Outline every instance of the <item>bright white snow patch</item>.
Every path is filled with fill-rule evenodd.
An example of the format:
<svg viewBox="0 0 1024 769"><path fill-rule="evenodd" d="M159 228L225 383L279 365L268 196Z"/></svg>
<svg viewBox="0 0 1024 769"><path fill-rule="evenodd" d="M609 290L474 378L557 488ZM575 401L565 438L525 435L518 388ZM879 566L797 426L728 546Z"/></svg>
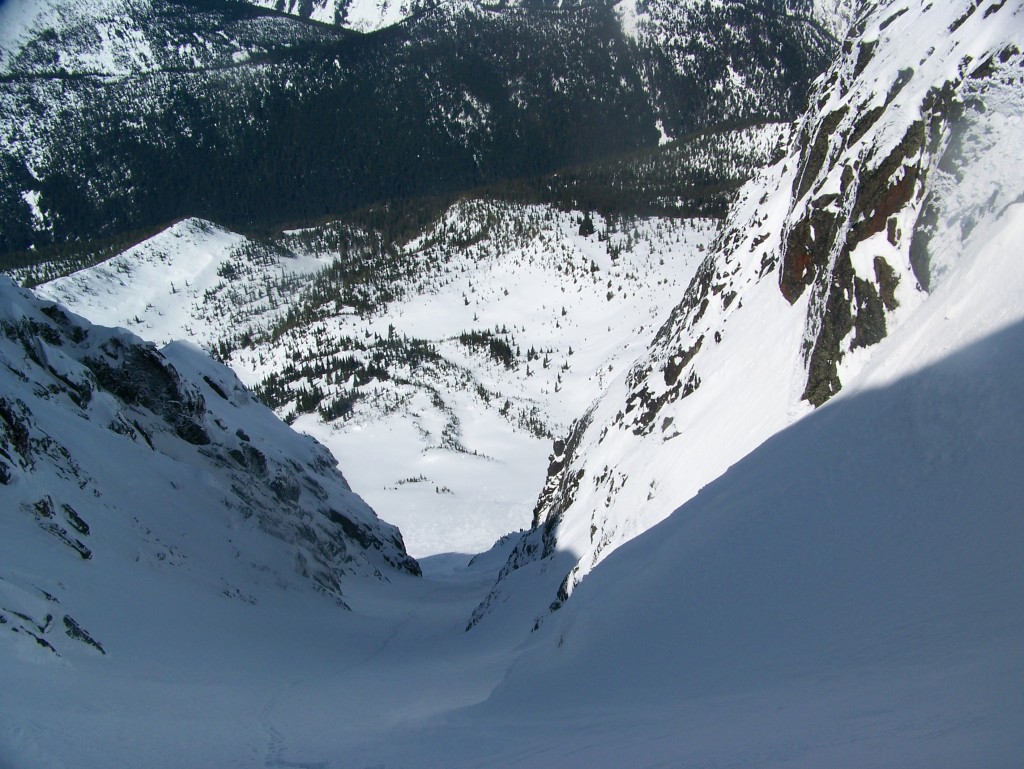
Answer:
<svg viewBox="0 0 1024 769"><path fill-rule="evenodd" d="M716 230L715 221L634 220L614 225L594 217L600 235L579 236L581 213L565 214L540 206L507 206L486 202L465 202L452 207L422 237L404 246L406 256L426 266L382 313L365 316L346 307L273 340L235 350L230 361L250 387L316 349L323 339L394 337L428 340L445 360L427 383L415 369L397 372L412 383L371 382L351 418L328 423L315 416L300 417L297 426L318 438L336 454L354 486L384 518L401 526L409 551L417 557L445 551L479 552L503 534L529 526L553 441L644 348L636 342L656 330L684 289ZM40 292L104 323L124 325L157 343L185 337L211 350L223 336L265 331L334 255L277 257L267 264L245 261L246 239L199 220L187 220L104 264L43 286ZM458 340L463 332L491 333L503 328L518 351L518 364L511 369ZM282 275L295 276L290 298L277 290ZM344 394L352 383L318 381L318 386Z"/></svg>
<svg viewBox="0 0 1024 769"><path fill-rule="evenodd" d="M237 287L231 276L244 258L238 249L247 242L244 237L202 220L188 219L174 225L158 235L101 264L39 287L37 294L63 303L97 323L128 328L143 337L162 344L179 339L187 339L207 349L218 339L232 319L209 314L211 297L229 294ZM305 275L322 268L328 260L309 258L283 260L260 268L286 274ZM274 316L284 310L275 306L275 296L263 296L247 309L259 316Z"/></svg>

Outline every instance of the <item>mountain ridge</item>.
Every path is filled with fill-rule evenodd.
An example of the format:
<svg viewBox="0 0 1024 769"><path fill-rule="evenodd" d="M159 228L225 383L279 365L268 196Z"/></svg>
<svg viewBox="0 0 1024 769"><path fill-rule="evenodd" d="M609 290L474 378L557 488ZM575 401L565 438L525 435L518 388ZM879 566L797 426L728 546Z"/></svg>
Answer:
<svg viewBox="0 0 1024 769"><path fill-rule="evenodd" d="M645 530L768 437L830 398L866 364L874 347L927 301L919 222L926 197L948 196L946 215L971 227L942 224L941 273L958 257L973 228L1014 201L1014 165L997 167L1001 151L1019 153L1018 112L1009 94L1019 91L1021 28L1016 7L970 5L899 12L898 3L880 3L861 18L838 63L821 79L786 159L746 184L717 242L647 354L556 447L548 479L535 509L534 527L515 550L503 575L567 549L579 562L558 587L553 606L564 601L583 577L614 548ZM912 56L905 44L913 24L925 24L935 35L914 37L920 50L917 71L895 64ZM953 194L942 174L974 174L972 184ZM477 623L504 593L500 578L494 595L473 614ZM751 377L761 385L754 394L728 385ZM943 162L962 171L935 171ZM973 105L962 112L951 111L957 103ZM947 144L954 135L973 138ZM959 153L955 167L946 152Z"/></svg>
<svg viewBox="0 0 1024 769"><path fill-rule="evenodd" d="M488 11L472 5L437 8L370 36L242 6L212 3L187 18L172 0L156 0L110 22L106 39L87 23L52 38L41 32L10 67L42 75L64 60L73 73L75 45L82 61L98 62L115 76L104 78L48 78L0 82L5 119L0 121L0 252L27 252L51 243L86 242L195 215L240 230L337 215L378 201L458 192L657 144L659 137L746 120L790 119L802 108L807 87L837 43L823 33L811 33L786 17L733 9L727 19L710 18L712 5L663 24L676 35L675 52L700 62L699 68L662 57L662 32L638 42L628 37L611 7L600 3L551 14L527 6ZM751 82L743 89L721 73L730 72Z"/></svg>
<svg viewBox="0 0 1024 769"><path fill-rule="evenodd" d="M321 593L343 607L347 581L386 579L389 573L419 574L419 565L406 554L399 530L379 521L336 469L333 457L311 438L295 434L258 403L229 370L183 342L159 350L127 332L92 325L51 302L41 301L2 277L0 321L3 395L0 399L0 482L5 502L4 572L0 575L6 630L32 637L38 645L57 653L67 644L56 632L97 647L117 641L100 632L97 641L75 627L96 627L95 620L74 607L96 600L89 587L157 569L233 599L256 603L263 592L281 588ZM48 604L58 605L72 618L56 628L38 612Z"/></svg>

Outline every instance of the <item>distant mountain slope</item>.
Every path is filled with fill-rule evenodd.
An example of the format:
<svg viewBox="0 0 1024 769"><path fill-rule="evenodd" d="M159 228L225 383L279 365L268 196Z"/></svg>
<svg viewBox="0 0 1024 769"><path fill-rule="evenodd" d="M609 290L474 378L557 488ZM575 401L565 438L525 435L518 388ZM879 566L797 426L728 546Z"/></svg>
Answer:
<svg viewBox="0 0 1024 769"><path fill-rule="evenodd" d="M763 1L724 3L713 0L626 0L614 6L624 31L642 53L640 69L653 102L659 105L660 130L673 138L688 131L726 123L740 115L769 119L783 115L796 117L806 106L806 84L810 83L833 52L831 33L813 19L813 10L800 4Z"/></svg>
<svg viewBox="0 0 1024 769"><path fill-rule="evenodd" d="M169 581L177 579L235 599L258 601L262 591L315 589L342 603L348 579L383 578L398 571L418 573L418 564L406 555L398 529L379 521L338 472L333 457L312 439L292 432L254 399L229 370L185 344L170 345L161 352L124 331L93 326L51 303L39 300L2 278L0 284L0 484L3 511L0 586L0 632L12 631L58 654L70 640L85 640L74 627L90 627L99 643L117 640L79 606L89 606L115 578L129 583L136 570L164 570ZM53 624L47 615L63 612L68 619Z"/></svg>
<svg viewBox="0 0 1024 769"><path fill-rule="evenodd" d="M512 556L504 574L567 550L579 560L557 590L556 606L607 553L656 523L760 443L854 381L881 341L923 309L961 255L981 247L1020 193L1024 151L1022 135L1024 12L1020 3L916 3L875 2L844 45L844 54L819 83L787 159L745 186L715 247L646 354L554 447L547 484L535 508L534 526ZM508 590L500 583L477 617Z"/></svg>
<svg viewBox="0 0 1024 769"><path fill-rule="evenodd" d="M291 48L346 37L345 31L249 7L242 3L206 0L44 0L38 3L21 0L7 0L0 9L0 78L8 82L89 77L115 79L166 71L189 72L226 68ZM149 90L143 83L136 83L137 95ZM46 92L32 91L38 98ZM78 93L87 99L88 90Z"/></svg>
<svg viewBox="0 0 1024 769"><path fill-rule="evenodd" d="M793 15L767 12L761 5L734 7L723 18L716 6L699 4L681 20L670 14L663 24L694 65L661 65L663 32L638 40L626 34L613 8L601 3L558 8L529 3L495 7L465 3L443 4L379 33L364 35L247 5L217 0L124 0L93 7L55 0L3 54L0 98L0 254L20 252L23 259L41 258L36 247L120 236L194 215L240 230L314 221L381 200L451 192L537 174L658 143L658 125L673 136L713 126L792 118L802 109L809 81L823 69L836 44L826 32ZM8 0L3 12L12 18L23 12L27 0Z"/></svg>
<svg viewBox="0 0 1024 769"><path fill-rule="evenodd" d="M443 5L450 7L459 3L468 4L474 0L243 0L251 4L326 23L333 23L364 32L380 29L399 22L433 7ZM785 11L792 13L801 13L821 25L834 37L841 39L852 19L857 0L789 0L785 5ZM498 2L487 2L476 0L474 4L495 9L512 6L556 10L591 4L592 0L502 0ZM630 24L638 13L648 13L656 3L626 0L615 4ZM677 0L676 6L699 6L699 0ZM596 0L600 2L613 2L613 0Z"/></svg>
<svg viewBox="0 0 1024 769"><path fill-rule="evenodd" d="M787 0L786 6L791 12L800 13L808 17L827 30L834 37L840 40L844 39L857 16L864 6L863 0Z"/></svg>
<svg viewBox="0 0 1024 769"><path fill-rule="evenodd" d="M335 24L361 32L370 32L402 22L411 16L439 3L434 0L245 0L253 5L273 9L323 23Z"/></svg>

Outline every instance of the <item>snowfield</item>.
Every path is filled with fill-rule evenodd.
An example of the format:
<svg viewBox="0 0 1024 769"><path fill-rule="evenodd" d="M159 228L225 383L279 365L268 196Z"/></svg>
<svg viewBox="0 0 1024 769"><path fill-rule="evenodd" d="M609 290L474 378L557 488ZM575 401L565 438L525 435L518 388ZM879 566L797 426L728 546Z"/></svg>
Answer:
<svg viewBox="0 0 1024 769"><path fill-rule="evenodd" d="M530 526L536 492L543 482L552 442L644 348L640 341L663 321L714 237L718 224L711 220L638 220L615 224L596 217L594 236L579 235L580 212L567 214L542 206L513 206L485 201L455 204L420 237L402 247L402 257L416 269L397 297L370 312L345 306L322 313L318 321L279 333L267 334L338 255L298 246L291 252L250 257L246 238L200 220L185 220L109 261L41 286L39 292L102 324L125 327L161 345L180 338L214 351L221 339L249 334L267 340L233 351L228 361L250 387L297 360L369 355L357 349L334 350L335 340L418 339L438 350L439 362L393 366L391 379L359 386L363 398L347 418L330 420L317 413L300 415L293 425L330 447L358 491L382 516L400 526L411 554L417 557L445 552L475 553L488 548L499 536ZM506 341L519 353L512 367L460 341L460 335L475 332ZM342 398L357 388L351 379L335 381L320 377L306 382ZM295 410L290 401L277 410L282 417Z"/></svg>
<svg viewBox="0 0 1024 769"><path fill-rule="evenodd" d="M255 769L492 769L1018 769L1024 762L1024 244L1024 0L867 0L840 59L820 80L786 157L761 171L737 193L727 221L595 218L587 236L582 212L463 199L411 239L385 248L375 233L339 223L262 242L188 219L105 263L27 293L0 277L0 769ZM823 20L851 14L848 1L811 3ZM301 436L255 400L242 383L260 388ZM153 342L70 315L54 299L96 322L126 325ZM624 23L637 22L642 3L622 3ZM240 374L204 356L197 345L227 359Z"/></svg>
<svg viewBox="0 0 1024 769"><path fill-rule="evenodd" d="M165 570L144 569L130 586L112 572L109 590L92 598L112 640L104 656L84 646L56 659L24 644L6 645L0 724L3 764L20 767L101 766L539 767L774 766L801 767L1015 767L1024 749L1021 733L1024 619L1018 599L1024 587L1024 520L1020 515L1024 357L1024 313L1000 302L1024 291L1024 268L1006 244L1024 237L1024 206L1015 205L988 246L962 260L955 276L930 298L936 317L908 324L883 343L862 382L745 457L662 524L620 548L582 583L566 606L530 633L528 595L465 633L466 614L488 587L505 554L498 551L476 561L440 556L424 561L425 576L361 585L346 613L316 595L263 589L255 605L228 599ZM973 328L951 341L946 331L967 319Z"/></svg>

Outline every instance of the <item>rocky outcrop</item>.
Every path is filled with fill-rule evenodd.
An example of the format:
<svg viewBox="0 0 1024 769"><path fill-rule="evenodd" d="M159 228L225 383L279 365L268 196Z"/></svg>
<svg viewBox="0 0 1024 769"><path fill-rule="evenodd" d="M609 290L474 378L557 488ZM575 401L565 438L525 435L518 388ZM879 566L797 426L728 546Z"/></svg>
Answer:
<svg viewBox="0 0 1024 769"><path fill-rule="evenodd" d="M218 575L233 558L249 566L252 582L315 590L342 604L349 579L385 579L397 573L420 574L417 562L407 555L398 529L382 522L350 488L327 450L310 438L294 433L244 388L231 371L186 344L173 344L161 351L124 331L97 327L0 279L0 489L3 496L3 559L13 574L48 574L47 582L12 586L0 576L0 626L37 639L39 646L60 653L63 642L50 632L56 625L30 596L50 595L48 601L73 610L80 585L115 570L129 580L140 563ZM65 636L104 652L104 647L76 620L65 614ZM248 583L243 594L235 584L224 594L249 596L253 589ZM223 558L209 555L218 546Z"/></svg>
<svg viewBox="0 0 1024 769"><path fill-rule="evenodd" d="M879 344L927 301L928 292L950 269L962 243L1020 197L1024 143L1019 133L1024 89L1024 26L1020 4L958 1L942 4L908 0L865 3L835 65L817 82L807 114L796 124L788 156L743 187L715 244L680 303L640 359L591 410L588 426L573 434L574 454L560 459L548 482L563 489L567 479L582 478L567 504L546 506L523 542L532 542L542 529L546 546L532 553L571 553L576 561L557 591L555 606L571 594L573 587L614 548L659 522L746 453L812 409L828 401L859 374ZM524 557L525 547L510 567L543 572L544 565Z"/></svg>
<svg viewBox="0 0 1024 769"><path fill-rule="evenodd" d="M941 147L960 111L952 82L930 89L920 105L919 118L911 122L896 145L884 156L859 145L886 108L914 76L911 68L900 70L883 104L850 114L847 105L826 115L816 128L816 140L809 146L795 146L800 155L799 178L782 255L779 283L781 293L792 305L809 287L815 296L809 321L814 339L808 339L808 376L802 398L819 407L843 387L838 368L847 353L879 343L887 334L885 312L898 305L894 291L901 277L882 255L872 257L873 270L859 275L852 262L854 251L876 235L884 234L889 247L898 251L907 248L902 223L917 221L935 149ZM880 300L883 293L888 295L888 307ZM838 178L838 192L825 192L834 188Z"/></svg>

